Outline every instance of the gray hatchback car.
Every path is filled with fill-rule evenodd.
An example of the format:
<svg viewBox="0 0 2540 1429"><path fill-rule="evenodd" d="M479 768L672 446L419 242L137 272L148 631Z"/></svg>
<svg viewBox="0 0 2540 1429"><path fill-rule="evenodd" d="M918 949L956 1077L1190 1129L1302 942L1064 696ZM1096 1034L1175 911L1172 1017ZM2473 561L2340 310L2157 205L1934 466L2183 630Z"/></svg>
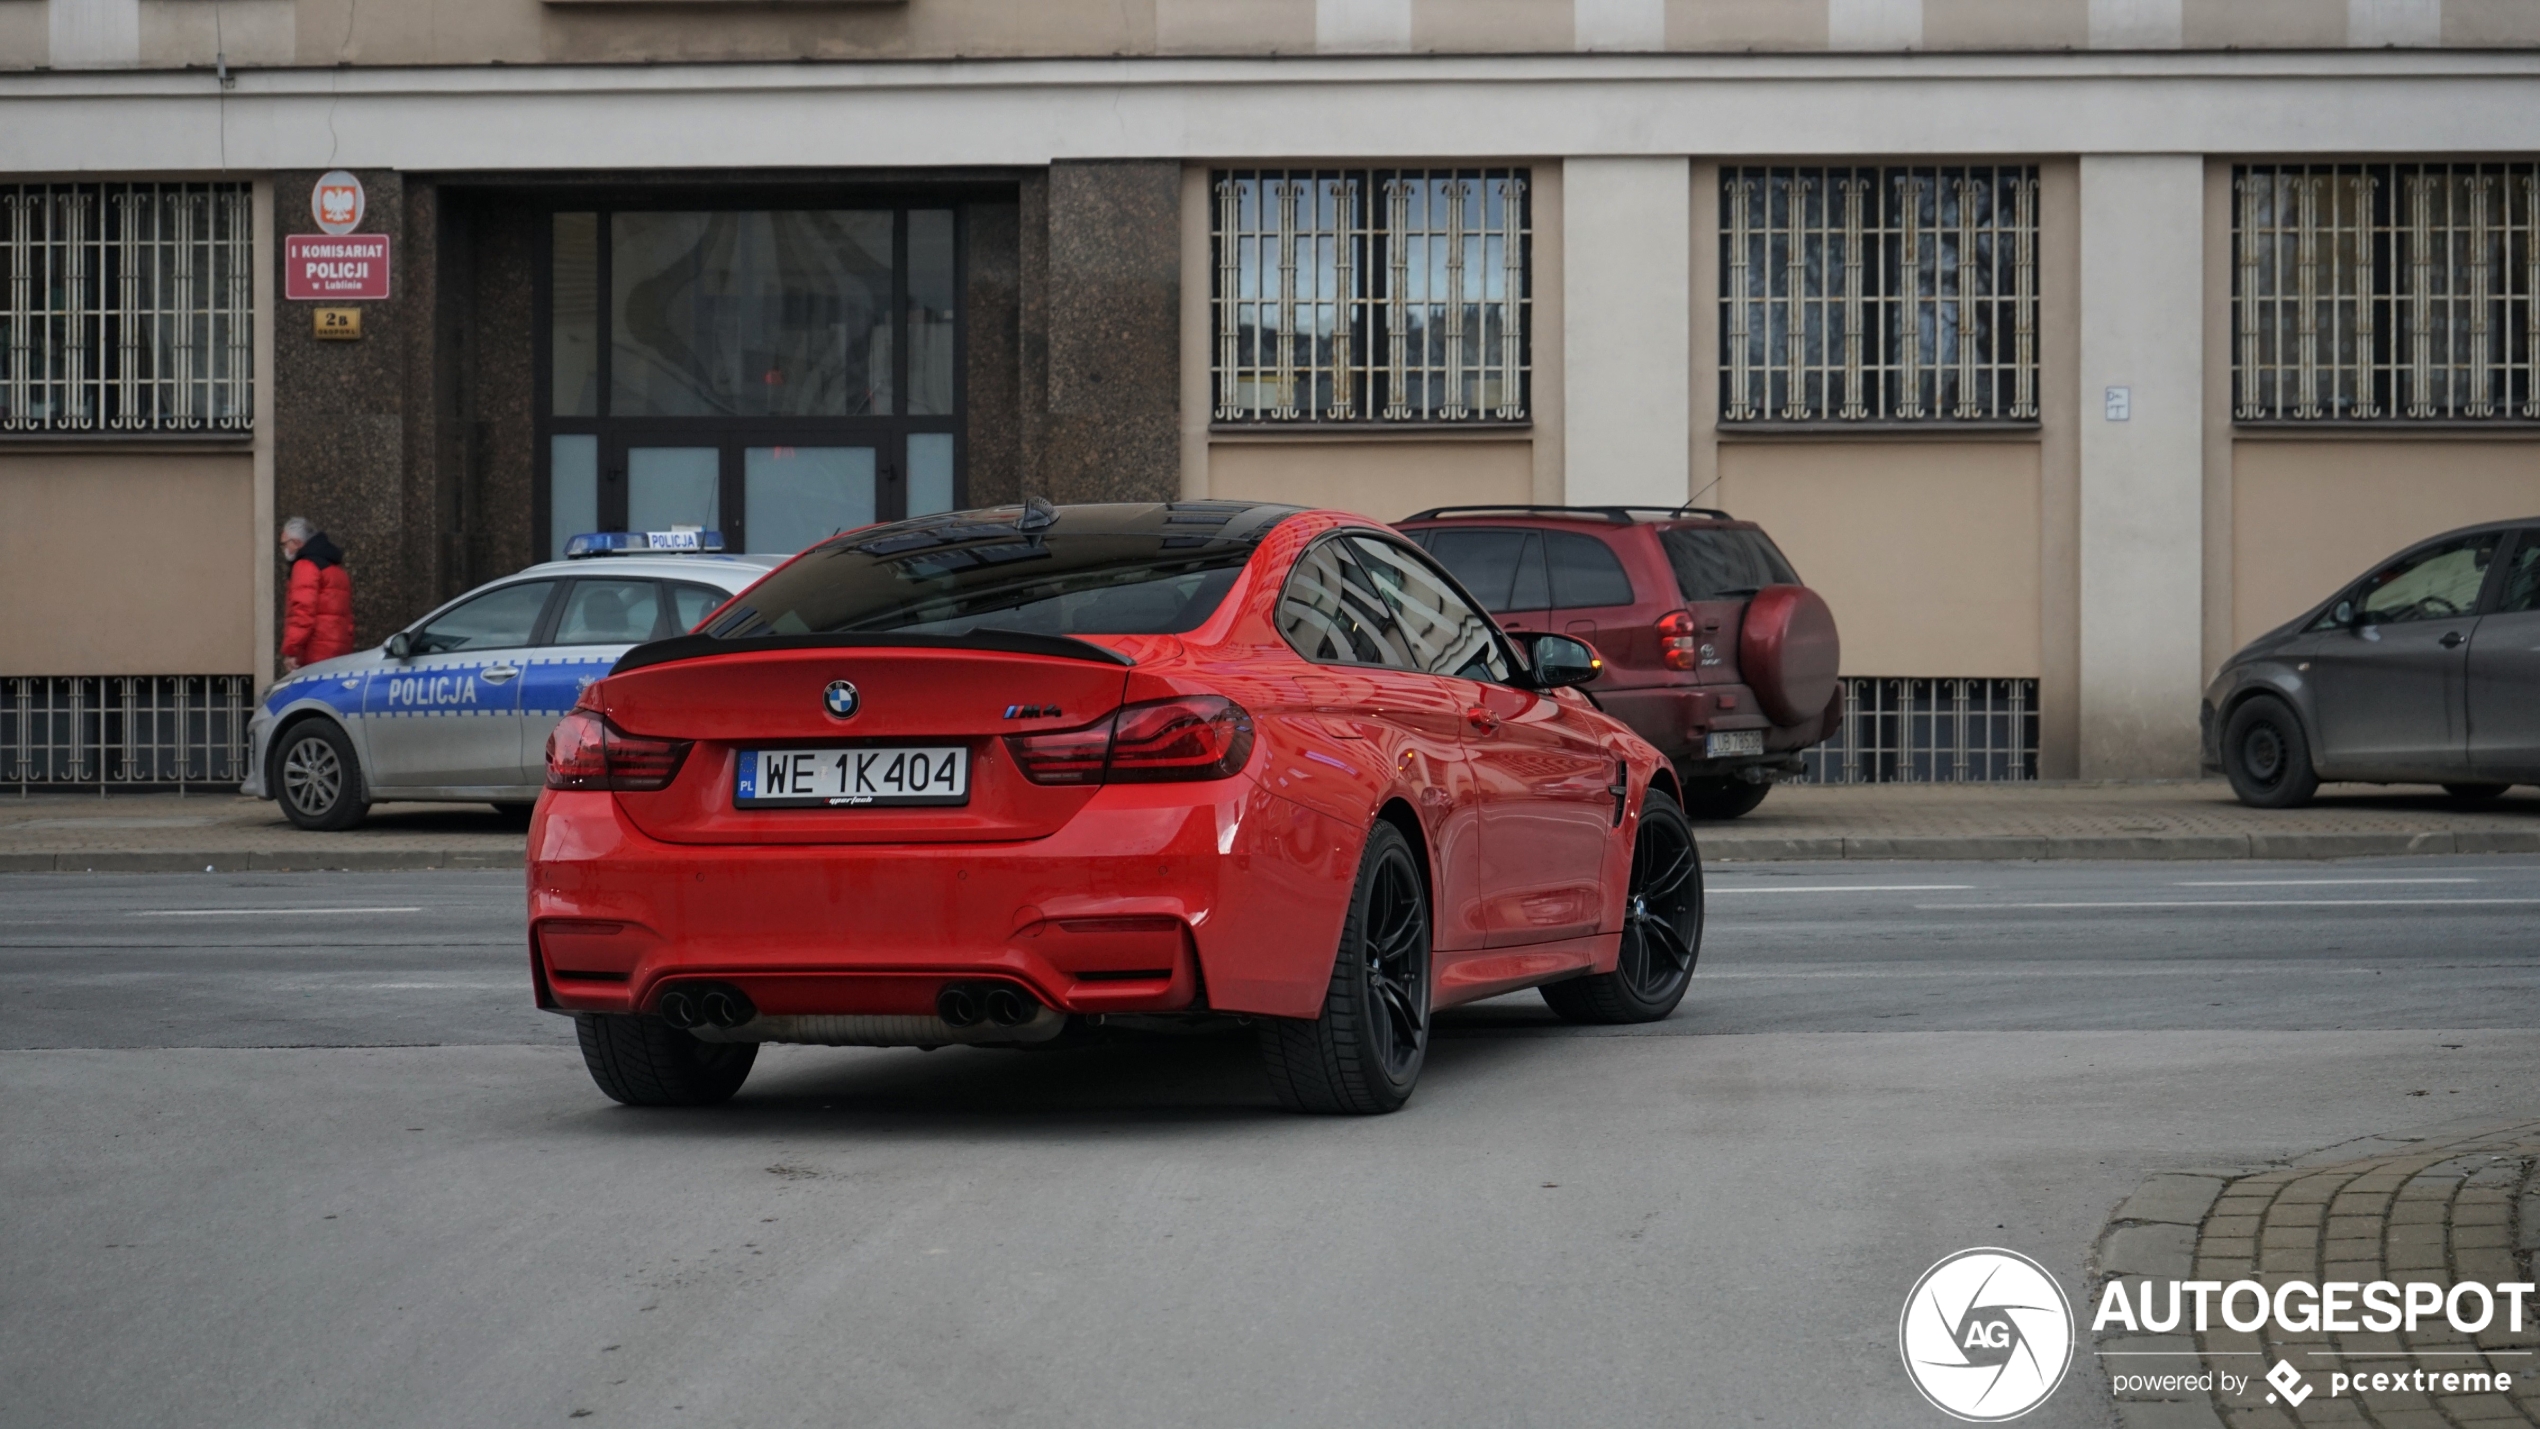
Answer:
<svg viewBox="0 0 2540 1429"><path fill-rule="evenodd" d="M2412 547L2375 567L2301 617L2258 638L2227 661L2208 688L2202 711L2205 766L2225 773L2243 803L2283 809L2306 803L2323 780L2438 784L2458 800L2492 800L2517 783L2540 783L2540 517L2455 530Z"/></svg>

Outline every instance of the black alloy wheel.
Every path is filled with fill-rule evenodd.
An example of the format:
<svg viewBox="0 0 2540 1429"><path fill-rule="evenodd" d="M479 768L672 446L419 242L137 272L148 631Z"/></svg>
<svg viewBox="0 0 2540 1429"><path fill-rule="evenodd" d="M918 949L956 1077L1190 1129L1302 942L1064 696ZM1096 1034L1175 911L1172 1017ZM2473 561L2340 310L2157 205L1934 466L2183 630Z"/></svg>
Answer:
<svg viewBox="0 0 2540 1429"><path fill-rule="evenodd" d="M1352 895L1322 1014L1315 1019L1267 1018L1258 1021L1258 1044L1274 1092L1288 1110L1324 1114L1380 1114L1397 1110L1410 1096L1425 1059L1430 1017L1431 929L1426 882L1418 858L1400 831L1380 821L1371 830Z"/></svg>
<svg viewBox="0 0 2540 1429"><path fill-rule="evenodd" d="M1671 798L1654 788L1646 796L1635 843L1617 966L1611 973L1579 977L1543 986L1539 991L1547 1004L1566 1021L1595 1024L1654 1022L1670 1015L1687 991L1699 954L1705 915L1699 850L1689 823Z"/></svg>
<svg viewBox="0 0 2540 1429"><path fill-rule="evenodd" d="M2292 808L2308 803L2319 788L2306 737L2294 712L2279 700L2257 696L2235 708L2226 725L2221 751L2224 771L2237 797L2246 805L2263 808Z"/></svg>
<svg viewBox="0 0 2540 1429"><path fill-rule="evenodd" d="M367 813L367 798L358 761L344 731L331 721L319 717L290 728L273 761L274 792L288 821L307 831L338 831L356 826Z"/></svg>
<svg viewBox="0 0 2540 1429"><path fill-rule="evenodd" d="M627 1105L644 1107L716 1105L733 1097L748 1076L760 1046L757 1042L709 1043L673 1026L658 1016L582 1013L574 1016L580 1046L593 1082L611 1099Z"/></svg>

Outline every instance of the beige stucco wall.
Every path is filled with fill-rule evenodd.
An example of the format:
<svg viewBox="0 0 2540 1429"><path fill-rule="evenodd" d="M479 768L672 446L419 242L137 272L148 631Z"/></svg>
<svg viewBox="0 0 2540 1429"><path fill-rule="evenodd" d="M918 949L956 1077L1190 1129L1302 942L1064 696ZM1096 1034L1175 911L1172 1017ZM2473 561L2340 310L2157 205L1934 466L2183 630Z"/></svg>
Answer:
<svg viewBox="0 0 2540 1429"><path fill-rule="evenodd" d="M2352 440L2244 439L2233 443L2233 625L2235 646L2301 613L2382 558L2421 538L2477 522L2540 515L2540 442L2461 440Z"/></svg>
<svg viewBox="0 0 2540 1429"><path fill-rule="evenodd" d="M1761 522L1807 582L1827 598L1841 630L1844 674L2030 678L2040 674L2039 449L2035 441L1722 442L1717 503L1736 516Z"/></svg>
<svg viewBox="0 0 2540 1429"><path fill-rule="evenodd" d="M256 567L264 549L255 531L252 458L244 454L0 454L0 612L0 675L241 674L250 672L255 661Z"/></svg>
<svg viewBox="0 0 2540 1429"><path fill-rule="evenodd" d="M1208 496L1340 508L1390 522L1427 507L1456 504L1523 503L1533 499L1534 463L1533 440L1522 438L1335 440L1300 439L1218 440L1209 446Z"/></svg>

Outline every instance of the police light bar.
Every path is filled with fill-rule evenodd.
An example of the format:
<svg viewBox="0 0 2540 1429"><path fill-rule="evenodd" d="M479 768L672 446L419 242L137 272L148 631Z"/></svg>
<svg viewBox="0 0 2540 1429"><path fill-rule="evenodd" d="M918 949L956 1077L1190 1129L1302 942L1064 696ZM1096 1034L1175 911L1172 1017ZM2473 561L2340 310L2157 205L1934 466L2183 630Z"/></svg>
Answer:
<svg viewBox="0 0 2540 1429"><path fill-rule="evenodd" d="M721 553L725 548L722 532L692 528L674 528L669 530L637 532L621 531L583 533L569 537L564 554L567 560L621 554L663 552L686 553Z"/></svg>

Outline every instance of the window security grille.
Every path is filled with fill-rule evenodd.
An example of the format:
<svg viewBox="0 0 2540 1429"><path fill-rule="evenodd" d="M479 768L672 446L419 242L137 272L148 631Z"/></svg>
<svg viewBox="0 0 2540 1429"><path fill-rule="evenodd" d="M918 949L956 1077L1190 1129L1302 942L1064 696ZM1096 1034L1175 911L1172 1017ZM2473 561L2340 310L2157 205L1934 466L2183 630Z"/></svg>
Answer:
<svg viewBox="0 0 2540 1429"><path fill-rule="evenodd" d="M246 184L0 185L0 434L247 432L252 423L252 220Z"/></svg>
<svg viewBox="0 0 2540 1429"><path fill-rule="evenodd" d="M2540 165L2520 164L2379 164L2244 166L2236 170L2234 235L2235 417L2242 422L2540 420L2540 388L2533 383L2534 352L2540 352Z"/></svg>
<svg viewBox="0 0 2540 1429"><path fill-rule="evenodd" d="M2037 680L1847 677L1844 681L1844 717L1832 739L1803 753L1804 783L1893 783L2034 781L2037 777L2038 737Z"/></svg>
<svg viewBox="0 0 2540 1429"><path fill-rule="evenodd" d="M2036 169L2029 167L1734 168L1724 175L1722 201L1722 419L1727 422L1816 421L1860 422L2035 421L2037 417Z"/></svg>
<svg viewBox="0 0 2540 1429"><path fill-rule="evenodd" d="M248 726L254 699L253 679L241 676L0 677L0 783L31 787L134 785L235 784L244 778L248 757Z"/></svg>
<svg viewBox="0 0 2540 1429"><path fill-rule="evenodd" d="M1230 423L1469 423L1522 421L1528 416L1531 324L1529 169L1419 170L1223 170L1214 175L1212 218L1215 420Z"/></svg>

